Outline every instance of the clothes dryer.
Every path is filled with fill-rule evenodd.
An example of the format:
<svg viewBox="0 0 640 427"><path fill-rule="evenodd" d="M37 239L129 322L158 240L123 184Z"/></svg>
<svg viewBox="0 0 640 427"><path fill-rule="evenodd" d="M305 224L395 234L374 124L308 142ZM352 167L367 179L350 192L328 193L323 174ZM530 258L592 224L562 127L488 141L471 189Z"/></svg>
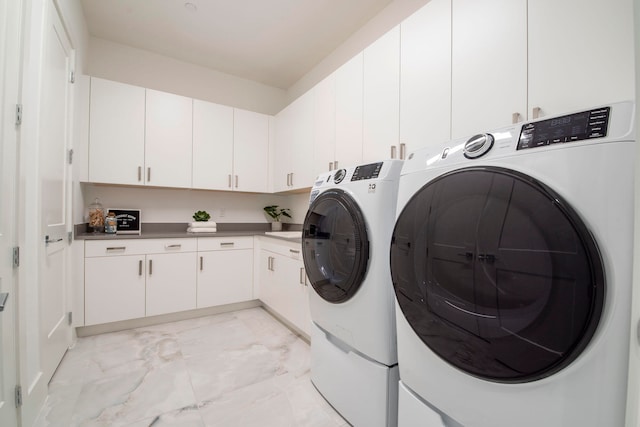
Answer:
<svg viewBox="0 0 640 427"><path fill-rule="evenodd" d="M402 164L401 160L387 160L379 162L336 170L322 174L317 179L310 196L310 204L303 226L303 256L306 272L313 289L309 297L312 323L311 346L311 380L328 402L353 426L395 426L397 421L397 399L398 373L395 328L394 299L389 266L389 247L395 216L398 182Z"/></svg>
<svg viewBox="0 0 640 427"><path fill-rule="evenodd" d="M634 104L620 103L518 125L414 152L404 164L399 187L398 214L392 238L390 261L397 306L397 335L401 384L399 418L401 427L424 425L421 416L432 425L461 425L469 427L594 427L623 425L626 401L632 273L635 135L633 127Z"/></svg>

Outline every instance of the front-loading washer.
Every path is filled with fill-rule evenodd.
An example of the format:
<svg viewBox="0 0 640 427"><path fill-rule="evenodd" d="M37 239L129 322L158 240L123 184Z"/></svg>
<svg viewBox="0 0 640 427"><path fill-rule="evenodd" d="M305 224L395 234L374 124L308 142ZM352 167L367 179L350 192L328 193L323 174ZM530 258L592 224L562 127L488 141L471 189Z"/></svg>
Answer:
<svg viewBox="0 0 640 427"><path fill-rule="evenodd" d="M536 427L595 427L624 425L627 383L632 273L635 138L633 103L626 102L512 126L438 147L419 149L405 162L400 180L396 223L392 236L390 263L396 299L398 355L400 373L399 426Z"/></svg>
<svg viewBox="0 0 640 427"><path fill-rule="evenodd" d="M327 172L317 178L310 195L310 205L303 224L303 259L307 275L313 288L309 296L312 323L311 344L311 381L330 404L353 426L395 426L397 422L397 397L398 375L395 327L394 299L388 259L391 234L395 219L398 183L402 160L386 160Z"/></svg>

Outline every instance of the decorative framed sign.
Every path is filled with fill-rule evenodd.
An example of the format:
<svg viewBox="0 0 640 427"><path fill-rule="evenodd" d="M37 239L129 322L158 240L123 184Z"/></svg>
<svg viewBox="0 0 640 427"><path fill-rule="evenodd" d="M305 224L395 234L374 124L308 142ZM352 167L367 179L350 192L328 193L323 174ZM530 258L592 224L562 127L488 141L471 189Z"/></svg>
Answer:
<svg viewBox="0 0 640 427"><path fill-rule="evenodd" d="M141 234L141 211L138 209L108 209L107 212L114 212L116 216L117 222L117 234Z"/></svg>

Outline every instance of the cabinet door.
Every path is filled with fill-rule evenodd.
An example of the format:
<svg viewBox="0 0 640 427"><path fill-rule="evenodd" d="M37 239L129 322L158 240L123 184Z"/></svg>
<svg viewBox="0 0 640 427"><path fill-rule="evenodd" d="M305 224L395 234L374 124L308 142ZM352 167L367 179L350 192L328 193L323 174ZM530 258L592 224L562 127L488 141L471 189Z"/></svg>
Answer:
<svg viewBox="0 0 640 427"><path fill-rule="evenodd" d="M233 108L226 106L198 100L193 100L193 161L192 182L193 188L219 190L231 190L233 170L234 116Z"/></svg>
<svg viewBox="0 0 640 427"><path fill-rule="evenodd" d="M261 192L268 192L269 124L269 116L262 114L234 108L234 166L233 187L234 191Z"/></svg>
<svg viewBox="0 0 640 427"><path fill-rule="evenodd" d="M293 143L294 109L291 104L277 114L275 119L276 125L276 138L274 144L273 175L273 188L275 192L284 191L289 190L290 184L291 162L292 154L289 148Z"/></svg>
<svg viewBox="0 0 640 427"><path fill-rule="evenodd" d="M551 0L528 1L529 101L529 119L533 118L532 110L537 107L541 109L540 115L554 115L634 98L634 63L633 2L626 0L594 1L564 0L560 2Z"/></svg>
<svg viewBox="0 0 640 427"><path fill-rule="evenodd" d="M145 122L145 89L121 83L109 81L97 78L91 78L89 144L89 181L93 182L134 185L143 185Z"/></svg>
<svg viewBox="0 0 640 427"><path fill-rule="evenodd" d="M404 157L417 149L430 144L437 144L450 140L451 136L451 2L447 0L432 0L401 23L400 88L400 141Z"/></svg>
<svg viewBox="0 0 640 427"><path fill-rule="evenodd" d="M335 111L335 74L331 74L315 86L313 90L314 103L314 171L316 175L333 169L333 164L335 157L335 124L336 120Z"/></svg>
<svg viewBox="0 0 640 427"><path fill-rule="evenodd" d="M193 309L196 309L196 253L191 251L186 253L161 254L147 255L146 310L146 315L150 316Z"/></svg>
<svg viewBox="0 0 640 427"><path fill-rule="evenodd" d="M400 81L400 27L396 26L364 50L363 65L364 80L363 85L363 163L372 162L390 158L399 158L399 103Z"/></svg>
<svg viewBox="0 0 640 427"><path fill-rule="evenodd" d="M258 285L257 288L257 297L268 306L273 308L273 305L276 295L274 287L274 282L275 272L272 267L275 254L268 251L262 250L260 252Z"/></svg>
<svg viewBox="0 0 640 427"><path fill-rule="evenodd" d="M315 176L313 165L314 115L314 106L313 91L309 91L294 101L293 108L294 113L293 126L293 138L292 143L289 148L291 152L291 162L290 166L291 174L289 180L290 185L289 189L293 190L312 187Z"/></svg>
<svg viewBox="0 0 640 427"><path fill-rule="evenodd" d="M130 319L145 317L145 257L138 255L131 255L127 256L85 258L85 325L93 325Z"/></svg>
<svg viewBox="0 0 640 427"><path fill-rule="evenodd" d="M335 72L336 84L336 161L338 161L338 168L360 164L362 160L362 146L363 136L362 132L363 120L363 53L360 53L343 65Z"/></svg>
<svg viewBox="0 0 640 427"><path fill-rule="evenodd" d="M170 187L179 187L190 188L192 172L192 99L172 94L146 89L146 105L145 170L145 181L147 185Z"/></svg>
<svg viewBox="0 0 640 427"><path fill-rule="evenodd" d="M198 252L197 296L197 307L199 308L246 301L253 299L253 249L202 252Z"/></svg>
<svg viewBox="0 0 640 427"><path fill-rule="evenodd" d="M480 2L473 0L452 0L452 138L465 137L510 124L514 114L518 113L522 117L526 114L527 98L527 0L488 0ZM556 64L548 64L554 68Z"/></svg>

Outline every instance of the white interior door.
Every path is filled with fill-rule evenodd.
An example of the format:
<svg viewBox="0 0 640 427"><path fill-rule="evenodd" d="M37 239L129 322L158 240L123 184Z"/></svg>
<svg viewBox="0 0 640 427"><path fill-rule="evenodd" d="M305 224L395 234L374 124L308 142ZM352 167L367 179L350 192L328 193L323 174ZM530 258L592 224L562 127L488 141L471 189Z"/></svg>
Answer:
<svg viewBox="0 0 640 427"><path fill-rule="evenodd" d="M41 92L39 142L40 161L39 166L40 178L41 226L42 247L40 269L40 296L42 368L45 381L48 382L71 342L71 328L68 322L68 313L70 305L67 300L69 243L66 233L71 230L68 210L70 205L69 172L67 157L68 143L70 132L70 74L72 67L72 52L70 43L52 0L48 5L47 20L44 33L44 50Z"/></svg>
<svg viewBox="0 0 640 427"><path fill-rule="evenodd" d="M5 64L0 69L0 155L0 227L0 254L10 254L15 242L15 217L16 195L15 191L17 135L15 125L15 110L18 97L19 65L18 61L20 48L19 43L21 1L9 0L0 0L0 41L0 64ZM13 263L10 256L0 256L0 426L17 426L17 414L14 402L14 388L17 383L16 356L16 298Z"/></svg>

